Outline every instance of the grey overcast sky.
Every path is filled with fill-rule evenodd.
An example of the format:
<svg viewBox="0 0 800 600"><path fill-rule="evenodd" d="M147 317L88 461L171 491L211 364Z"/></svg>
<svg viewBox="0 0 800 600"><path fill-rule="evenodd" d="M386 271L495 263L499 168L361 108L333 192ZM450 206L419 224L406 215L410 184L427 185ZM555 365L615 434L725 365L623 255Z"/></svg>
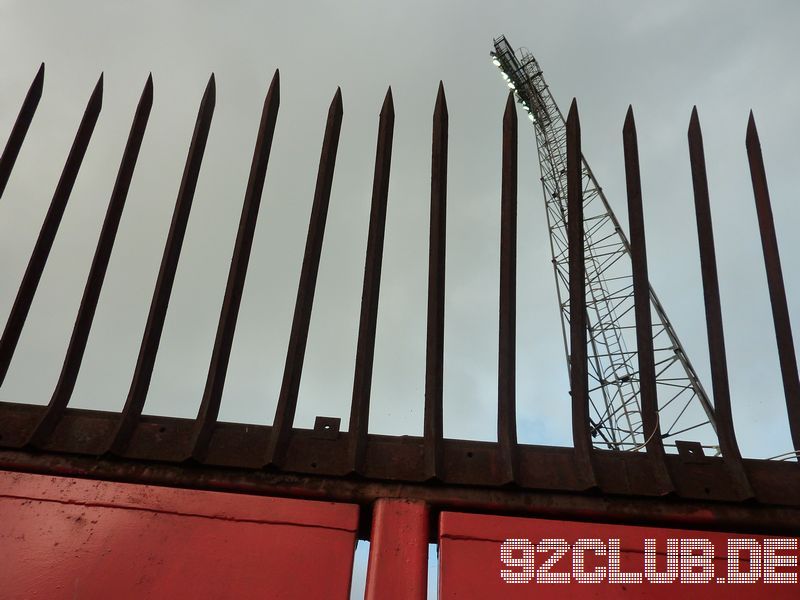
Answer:
<svg viewBox="0 0 800 600"><path fill-rule="evenodd" d="M633 103L637 118L652 282L707 387L709 376L686 134L691 107L697 104L704 133L726 330L735 423L744 455L761 457L789 450L789 437L744 144L746 117L752 107L761 133L794 328L800 332L800 248L796 184L800 122L797 107L800 6L797 2L688 1L340 2L9 2L0 6L0 133L5 139L40 61L47 63L43 98L0 206L0 313L7 315L90 91L101 71L105 73L103 109L0 399L41 404L48 401L55 384L134 109L148 72L154 73L155 101L72 406L120 410L129 386L198 104L211 71L217 75L217 105L147 405L147 413L193 417L201 399L264 93L276 67L281 69L281 106L220 418L270 424L279 390L327 107L338 85L343 89L344 119L296 424L310 427L315 415L348 417L378 115L387 86L393 86L396 120L370 426L373 433L422 433L431 117L438 81L444 80L450 117L445 376L445 436L493 440L495 435L499 242L500 127L507 90L487 56L494 36L505 33L512 45L533 51L562 110L576 96L581 110L584 152L619 218L626 224L621 130L626 108ZM533 132L521 118L519 191L518 400L520 439L525 443L571 444L566 373Z"/></svg>

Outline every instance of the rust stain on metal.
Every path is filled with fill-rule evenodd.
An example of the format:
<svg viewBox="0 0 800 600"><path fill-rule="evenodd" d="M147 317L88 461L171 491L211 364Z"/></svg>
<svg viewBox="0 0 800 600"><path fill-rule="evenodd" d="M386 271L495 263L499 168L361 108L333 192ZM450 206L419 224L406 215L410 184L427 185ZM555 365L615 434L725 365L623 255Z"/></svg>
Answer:
<svg viewBox="0 0 800 600"><path fill-rule="evenodd" d="M36 446L45 442L60 419L72 395L77 378L119 225L153 102L153 82L150 74L146 82L137 107L99 238L61 372L47 409L30 438L29 443Z"/></svg>
<svg viewBox="0 0 800 600"><path fill-rule="evenodd" d="M583 199L581 180L581 150L580 125L577 104L573 98L566 122L567 180L568 211L567 224L569 245L570 335L570 373L572 404L572 423L573 441L581 476L587 488L595 487L597 483L592 462L593 451L589 423L588 373L584 247Z"/></svg>
<svg viewBox="0 0 800 600"><path fill-rule="evenodd" d="M800 452L800 384L795 351L775 228L761 148L755 121L751 110L749 117L746 136L746 146L753 188L774 324L783 385L791 435L795 452Z"/></svg>
<svg viewBox="0 0 800 600"><path fill-rule="evenodd" d="M653 471L665 494L674 491L666 466L664 449L658 415L658 405L655 363L652 333L649 284L638 150L638 145L633 108L629 107L624 124L623 135L628 207L637 339L637 351L641 396L641 409L646 439L645 444L647 452L653 459Z"/></svg>
<svg viewBox="0 0 800 600"><path fill-rule="evenodd" d="M323 142L317 179L300 279L281 389L274 419L272 435L269 440L264 460L265 464L279 466L283 463L291 436L302 372L326 221L343 115L341 88L337 88L329 109Z"/></svg>
<svg viewBox="0 0 800 600"><path fill-rule="evenodd" d="M153 370L188 220L213 115L216 95L214 75L212 73L206 87L199 109L165 247L131 386L118 424L110 441L109 451L121 453L129 442L131 434L144 406Z"/></svg>
<svg viewBox="0 0 800 600"><path fill-rule="evenodd" d="M433 479L442 475L441 441L443 437L443 419L442 414L443 392L445 267L446 233L447 164L448 156L448 112L443 84L440 80L433 117L431 179L431 198L430 221L427 320L425 391L424 418L423 428L425 443L425 468L427 477Z"/></svg>
<svg viewBox="0 0 800 600"><path fill-rule="evenodd" d="M363 286L349 427L353 440L348 450L351 469L357 473L363 471L368 428L376 328L388 193L395 116L391 88L388 88L380 114L373 182L372 201L370 214Z"/></svg>
<svg viewBox="0 0 800 600"><path fill-rule="evenodd" d="M739 486L742 499L752 498L754 494L742 463L733 425L719 290L707 178L702 136L696 106L692 112L688 133L690 160L694 193L696 220L700 252L709 353L717 430L723 457L729 466L732 476Z"/></svg>
<svg viewBox="0 0 800 600"><path fill-rule="evenodd" d="M517 120L513 92L509 92L503 119L500 265L499 332L498 399L497 437L506 467L508 481L513 483L519 470L519 461L517 449L516 405L516 257L517 235Z"/></svg>
<svg viewBox="0 0 800 600"><path fill-rule="evenodd" d="M245 280L274 133L280 100L279 72L276 70L264 103L238 230L210 365L204 392L192 438L192 456L198 460L203 460L216 423L222 398L223 389Z"/></svg>

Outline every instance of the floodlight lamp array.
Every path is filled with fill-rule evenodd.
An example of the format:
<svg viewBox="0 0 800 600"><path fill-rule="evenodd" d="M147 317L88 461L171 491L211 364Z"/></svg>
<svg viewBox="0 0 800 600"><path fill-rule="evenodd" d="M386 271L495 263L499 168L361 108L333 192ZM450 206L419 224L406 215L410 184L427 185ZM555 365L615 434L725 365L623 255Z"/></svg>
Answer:
<svg viewBox="0 0 800 600"><path fill-rule="evenodd" d="M502 61L500 60L495 52L490 52L492 62L500 71L502 78L507 83L508 88L515 91L515 99L523 108L526 112L529 120L533 123L537 123L533 113L533 112L526 101L521 95L512 77L504 70Z"/></svg>

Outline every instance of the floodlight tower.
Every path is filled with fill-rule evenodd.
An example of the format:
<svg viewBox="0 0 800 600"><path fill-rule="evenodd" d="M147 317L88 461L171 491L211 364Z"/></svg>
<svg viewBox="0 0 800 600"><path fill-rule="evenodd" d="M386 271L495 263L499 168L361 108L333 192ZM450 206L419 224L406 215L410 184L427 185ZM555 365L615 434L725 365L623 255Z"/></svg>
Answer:
<svg viewBox="0 0 800 600"><path fill-rule="evenodd" d="M582 156L582 183L584 212L588 347L590 371L590 417L595 446L620 450L642 449L648 434L642 427L630 247L621 227L586 161ZM532 122L536 140L567 363L569 364L569 308L566 176L566 123L544 79L538 61L523 47L515 54L505 37L494 39L493 62ZM691 432L691 437L718 452L713 407L660 302L651 287L650 292L653 319L652 334L655 351L660 426L665 447L674 451L676 438Z"/></svg>

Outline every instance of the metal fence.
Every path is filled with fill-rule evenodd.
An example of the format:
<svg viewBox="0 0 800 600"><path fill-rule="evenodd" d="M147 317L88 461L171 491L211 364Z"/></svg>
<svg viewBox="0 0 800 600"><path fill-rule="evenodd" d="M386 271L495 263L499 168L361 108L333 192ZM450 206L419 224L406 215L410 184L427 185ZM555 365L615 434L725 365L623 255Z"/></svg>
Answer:
<svg viewBox="0 0 800 600"><path fill-rule="evenodd" d="M702 137L696 111L692 113L688 136L694 190L713 387L714 408L722 456L706 457L699 443L678 442L678 455L664 453L657 413L646 254L636 132L631 109L623 129L645 444L642 453L593 449L589 421L585 277L580 172L580 129L577 105L573 100L567 121L568 208L570 323L570 356L573 448L518 444L515 403L517 120L513 96L509 95L503 119L497 421L497 443L444 438L442 413L448 117L444 86L439 87L433 115L424 430L423 437L375 435L368 432L372 372L394 122L391 88L380 113L351 410L347 431L341 431L339 419L318 417L313 429L293 428L343 113L341 90L337 90L329 109L280 395L272 426L225 423L217 420L279 107L279 75L277 70L265 99L204 394L195 420L142 415L215 105L215 82L212 74L201 102L129 392L122 413L69 408L70 402L153 101L153 79L148 78L136 110L58 382L47 406L0 402L0 468L180 486L358 502L366 507L379 496L423 499L433 507L662 523L685 523L774 531L800 531L800 466L795 460L771 461L741 458L733 430ZM0 383L6 375L102 105L102 75L87 105L0 340ZM764 168L755 124L751 114L746 140L766 266L794 450L800 451L800 387ZM29 90L0 160L0 195L7 182L42 94L43 65Z"/></svg>

